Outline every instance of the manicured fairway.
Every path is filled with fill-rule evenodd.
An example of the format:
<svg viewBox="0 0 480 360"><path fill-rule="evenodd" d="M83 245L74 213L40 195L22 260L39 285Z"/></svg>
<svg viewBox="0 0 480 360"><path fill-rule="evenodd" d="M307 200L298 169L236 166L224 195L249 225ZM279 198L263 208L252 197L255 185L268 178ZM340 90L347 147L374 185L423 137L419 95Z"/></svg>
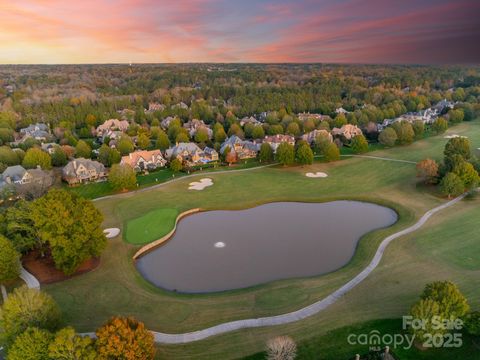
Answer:
<svg viewBox="0 0 480 360"><path fill-rule="evenodd" d="M150 212L138 218L131 220L127 223L125 234L125 239L132 244L145 244L156 240L167 234L173 227L178 213L177 209L161 208Z"/></svg>
<svg viewBox="0 0 480 360"><path fill-rule="evenodd" d="M184 295L165 292L150 285L136 272L131 257L138 248L120 239L111 240L104 254L99 268L92 272L61 283L43 286L60 304L66 316L66 321L81 331L90 331L113 315L132 315L145 322L150 329L165 332L186 332L232 320L279 314L298 309L320 299L348 281L365 266L384 237L411 224L425 212L443 202L432 190L416 186L415 165L362 158L351 158L335 163L316 163L312 166L287 168L277 167L260 169L242 173L209 174L215 185L205 191L193 192L187 190L190 179L183 179L159 188L136 194L127 194L94 203L105 215L104 227L120 227L128 240L128 230L123 227L127 222L160 209L172 209L178 212L197 207L205 209L239 209L271 201L326 201L334 199L354 199L377 202L394 208L400 214L399 222L390 228L373 232L362 238L352 261L339 271L318 277L284 280L244 290L208 295ZM289 334L299 342L321 336L330 330L379 318L397 318L406 313L428 281L448 279L456 282L467 297L473 308L480 309L480 273L478 261L470 261L466 257L478 258L480 244L476 236L480 203L479 199L463 202L434 216L421 231L396 240L389 246L379 267L360 285L324 312L302 321L284 326L244 330L181 346L159 346L159 358L192 359L233 359L261 351L267 339L276 335ZM404 147L378 151L370 154L409 160L433 156L440 159L442 149L447 140L441 135ZM468 133L471 139L480 140L479 121L458 126L452 133ZM328 173L328 178L307 178L304 173L318 171ZM340 218L337 226L343 226ZM464 230L453 231L451 227Z"/></svg>

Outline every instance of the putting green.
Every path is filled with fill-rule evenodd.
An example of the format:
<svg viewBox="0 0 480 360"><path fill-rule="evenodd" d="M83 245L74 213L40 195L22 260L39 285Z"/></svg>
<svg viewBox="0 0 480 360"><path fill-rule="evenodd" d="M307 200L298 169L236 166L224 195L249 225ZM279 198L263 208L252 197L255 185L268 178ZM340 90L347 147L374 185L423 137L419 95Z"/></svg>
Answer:
<svg viewBox="0 0 480 360"><path fill-rule="evenodd" d="M167 234L174 227L178 212L176 209L168 208L161 208L150 212L149 212L142 216L128 221L126 225L125 238L126 241L132 244L147 244L160 238Z"/></svg>

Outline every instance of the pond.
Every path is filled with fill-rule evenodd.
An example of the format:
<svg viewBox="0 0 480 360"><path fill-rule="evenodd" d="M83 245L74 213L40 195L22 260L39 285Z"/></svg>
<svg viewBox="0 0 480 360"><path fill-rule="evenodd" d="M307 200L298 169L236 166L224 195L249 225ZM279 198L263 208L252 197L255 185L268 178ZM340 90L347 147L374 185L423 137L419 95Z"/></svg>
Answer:
<svg viewBox="0 0 480 360"><path fill-rule="evenodd" d="M397 221L397 213L389 208L369 203L354 201L334 201L326 203L276 202L240 211L211 211L198 213L180 220L176 232L170 240L138 259L136 265L141 274L155 285L164 289L188 293L203 293L243 288L276 280L324 274L338 269L347 264L352 257L361 236L373 230L389 226Z"/></svg>

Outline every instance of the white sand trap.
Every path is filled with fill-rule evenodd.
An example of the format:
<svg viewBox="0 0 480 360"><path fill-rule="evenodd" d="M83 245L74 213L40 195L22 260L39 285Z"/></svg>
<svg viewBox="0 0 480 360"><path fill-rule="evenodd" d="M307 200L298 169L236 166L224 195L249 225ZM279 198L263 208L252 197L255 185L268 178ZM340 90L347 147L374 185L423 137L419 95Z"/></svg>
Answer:
<svg viewBox="0 0 480 360"><path fill-rule="evenodd" d="M204 178L199 181L195 182L191 182L188 189L191 190L195 190L200 191L208 187L213 185L213 183L212 179L208 178Z"/></svg>
<svg viewBox="0 0 480 360"><path fill-rule="evenodd" d="M448 139L460 137L461 138L468 138L465 136L461 136L457 134L454 134L450 135L444 136L444 138Z"/></svg>
<svg viewBox="0 0 480 360"><path fill-rule="evenodd" d="M118 228L106 228L108 229L104 229L104 233L107 239L110 239L115 237L119 235L120 233L120 229Z"/></svg>
<svg viewBox="0 0 480 360"><path fill-rule="evenodd" d="M328 175L326 173L322 172L318 172L312 173L313 172L309 172L304 175L311 178L326 178Z"/></svg>

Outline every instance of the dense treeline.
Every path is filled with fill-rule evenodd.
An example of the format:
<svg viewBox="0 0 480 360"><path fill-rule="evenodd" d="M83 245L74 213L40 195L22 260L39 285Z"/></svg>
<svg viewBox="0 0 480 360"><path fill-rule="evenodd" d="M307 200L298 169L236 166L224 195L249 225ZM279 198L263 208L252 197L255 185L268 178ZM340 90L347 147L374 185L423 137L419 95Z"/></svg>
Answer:
<svg viewBox="0 0 480 360"><path fill-rule="evenodd" d="M406 112L424 109L444 98L477 104L480 91L480 73L478 68L453 66L449 67L358 65L327 65L317 64L295 65L243 65L239 64L219 65L199 64L195 65L145 65L23 66L5 66L0 68L0 74L3 81L0 97L9 96L14 110L20 115L23 124L39 121L47 122L54 126L67 123L72 127L82 128L88 115L94 115L98 122L117 115L117 111L127 108L136 111L137 122L150 122L155 118L176 115L184 119L201 115L212 122L219 113L224 117L229 110L239 117L284 108L288 113L315 112L333 115L336 108L341 106L350 111L360 124L370 121L378 122ZM149 102L154 101L168 106L181 102L190 105L200 98L214 109L209 112L202 109L197 113L173 109L147 116L140 109L147 108ZM7 85L13 86L13 91L4 90Z"/></svg>

